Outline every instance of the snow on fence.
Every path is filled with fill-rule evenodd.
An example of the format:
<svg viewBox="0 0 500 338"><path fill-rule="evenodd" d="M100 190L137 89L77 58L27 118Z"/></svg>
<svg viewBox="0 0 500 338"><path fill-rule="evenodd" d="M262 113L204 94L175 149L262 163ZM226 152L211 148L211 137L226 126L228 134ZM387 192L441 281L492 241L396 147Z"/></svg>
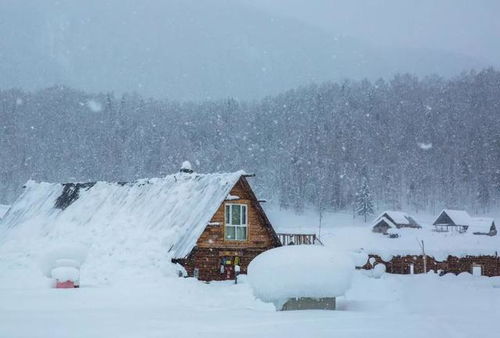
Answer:
<svg viewBox="0 0 500 338"><path fill-rule="evenodd" d="M320 240L316 235L317 234L303 234L281 233L277 233L277 234L282 245L314 245L316 244L323 245L323 244Z"/></svg>

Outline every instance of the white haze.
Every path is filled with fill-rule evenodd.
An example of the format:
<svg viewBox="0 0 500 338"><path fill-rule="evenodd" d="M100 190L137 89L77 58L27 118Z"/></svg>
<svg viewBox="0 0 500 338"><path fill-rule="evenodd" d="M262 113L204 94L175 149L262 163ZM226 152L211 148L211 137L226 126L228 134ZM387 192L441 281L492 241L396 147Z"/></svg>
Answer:
<svg viewBox="0 0 500 338"><path fill-rule="evenodd" d="M421 75L436 73L448 77L467 69L498 65L500 53L500 24L495 16L500 7L497 1L361 1L237 0L187 0L145 1L123 0L57 1L0 1L0 88L38 89L56 84L61 84L89 91L137 92L142 95L181 100L232 97L247 99L276 94L284 90L314 82L332 80L389 77L398 72L409 72Z"/></svg>

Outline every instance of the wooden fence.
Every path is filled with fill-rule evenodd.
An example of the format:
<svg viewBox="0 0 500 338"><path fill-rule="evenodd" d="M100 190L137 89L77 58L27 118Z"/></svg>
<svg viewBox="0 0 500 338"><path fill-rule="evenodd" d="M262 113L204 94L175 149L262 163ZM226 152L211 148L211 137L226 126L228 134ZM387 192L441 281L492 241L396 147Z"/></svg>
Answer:
<svg viewBox="0 0 500 338"><path fill-rule="evenodd" d="M282 245L323 245L319 238L314 234L301 234L281 233L277 233L277 234Z"/></svg>

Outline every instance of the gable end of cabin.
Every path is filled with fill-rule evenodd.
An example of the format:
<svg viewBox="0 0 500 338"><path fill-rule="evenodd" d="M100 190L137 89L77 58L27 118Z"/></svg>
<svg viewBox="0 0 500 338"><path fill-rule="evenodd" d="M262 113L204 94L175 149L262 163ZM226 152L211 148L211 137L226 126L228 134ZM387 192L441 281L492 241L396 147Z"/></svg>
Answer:
<svg viewBox="0 0 500 338"><path fill-rule="evenodd" d="M198 239L196 245L186 258L171 260L175 263L179 263L185 268L188 275L205 281L234 279L238 265L241 273L246 273L248 265L256 256L265 251L281 245L279 239L245 177L243 175L233 187L228 195L215 212L211 219Z"/></svg>

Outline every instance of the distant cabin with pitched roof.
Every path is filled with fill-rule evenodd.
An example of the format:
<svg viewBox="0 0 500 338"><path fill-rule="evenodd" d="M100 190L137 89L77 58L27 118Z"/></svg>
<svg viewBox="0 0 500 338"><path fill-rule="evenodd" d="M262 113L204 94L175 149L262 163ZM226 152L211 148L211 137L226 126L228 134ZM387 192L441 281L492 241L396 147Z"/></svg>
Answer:
<svg viewBox="0 0 500 338"><path fill-rule="evenodd" d="M472 217L464 210L443 209L433 223L436 232L455 232L464 233L468 231L478 235L486 235L493 236L497 234L496 224L492 218L482 217Z"/></svg>
<svg viewBox="0 0 500 338"><path fill-rule="evenodd" d="M413 228L422 228L415 220L415 219L406 213L401 211L385 211L376 218L372 224L372 232L387 234L390 229Z"/></svg>

